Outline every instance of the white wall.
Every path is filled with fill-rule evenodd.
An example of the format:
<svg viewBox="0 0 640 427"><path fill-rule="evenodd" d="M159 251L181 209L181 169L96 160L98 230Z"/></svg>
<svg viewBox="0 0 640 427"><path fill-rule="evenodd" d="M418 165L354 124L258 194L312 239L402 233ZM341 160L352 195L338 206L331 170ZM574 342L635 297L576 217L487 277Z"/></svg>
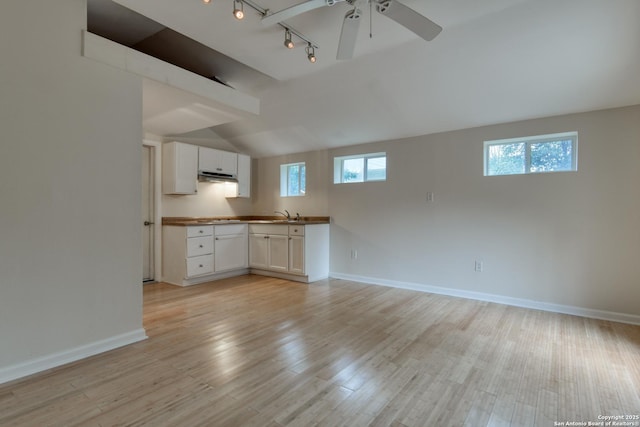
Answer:
<svg viewBox="0 0 640 427"><path fill-rule="evenodd" d="M85 0L29 1L3 0L0 9L0 125L1 133L0 186L0 382L97 351L143 338L142 321L141 261L141 79L81 57L81 29L87 25Z"/></svg>
<svg viewBox="0 0 640 427"><path fill-rule="evenodd" d="M640 316L640 199L640 106L512 123L331 150L325 153L321 188L303 200L319 214L330 214L333 220L331 239L331 269L336 275L426 289L437 287L452 293L476 293L590 310L588 314L609 312ZM521 176L483 177L483 141L495 139L570 131L579 131L579 172ZM327 163L335 156L378 151L387 151L388 177L386 182L332 185L332 165ZM260 159L261 177L271 176L283 158ZM275 196L271 205L264 200L256 208L267 210L286 203ZM322 151L297 155L300 160L323 158ZM484 261L484 273L474 273L474 260ZM435 192L435 202L426 203L426 192ZM351 259L351 249L358 250L358 259ZM275 179L268 182L273 194L276 188Z"/></svg>
<svg viewBox="0 0 640 427"><path fill-rule="evenodd" d="M293 215L298 212L302 216L328 216L327 178L332 172L332 168L329 164L329 153L325 150L305 153L259 159L254 161L253 176L253 188L257 190L253 191L253 213L257 215L273 215L275 211L287 210ZM305 161L307 179L305 196L293 197L280 197L280 165Z"/></svg>
<svg viewBox="0 0 640 427"><path fill-rule="evenodd" d="M251 214L251 199L241 198L225 198L225 183L220 183L198 182L198 194L194 195L162 195L162 216L167 217L207 217L230 216L242 216Z"/></svg>

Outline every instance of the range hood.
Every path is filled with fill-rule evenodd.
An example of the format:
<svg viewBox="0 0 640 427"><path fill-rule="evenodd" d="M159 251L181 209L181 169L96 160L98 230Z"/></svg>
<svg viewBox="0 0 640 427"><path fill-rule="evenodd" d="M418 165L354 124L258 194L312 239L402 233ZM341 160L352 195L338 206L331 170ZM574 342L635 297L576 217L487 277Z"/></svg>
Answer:
<svg viewBox="0 0 640 427"><path fill-rule="evenodd" d="M216 171L198 170L198 181L215 182L233 182L237 183L238 182L236 174L232 174Z"/></svg>

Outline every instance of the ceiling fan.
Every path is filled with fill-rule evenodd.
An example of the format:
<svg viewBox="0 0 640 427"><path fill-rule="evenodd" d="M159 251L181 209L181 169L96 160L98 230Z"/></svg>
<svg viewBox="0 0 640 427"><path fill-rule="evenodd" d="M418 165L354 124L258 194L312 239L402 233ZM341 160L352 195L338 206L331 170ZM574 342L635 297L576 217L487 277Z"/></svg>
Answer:
<svg viewBox="0 0 640 427"><path fill-rule="evenodd" d="M277 24L303 13L326 6L332 6L337 3L345 1L354 7L345 15L339 41L336 59L340 60L351 59L353 55L362 13L360 7L364 4L375 5L376 11L398 23L413 32L420 37L428 41L432 40L442 31L442 27L405 5L395 0L309 0L274 13L265 15L261 21L264 26L269 26Z"/></svg>

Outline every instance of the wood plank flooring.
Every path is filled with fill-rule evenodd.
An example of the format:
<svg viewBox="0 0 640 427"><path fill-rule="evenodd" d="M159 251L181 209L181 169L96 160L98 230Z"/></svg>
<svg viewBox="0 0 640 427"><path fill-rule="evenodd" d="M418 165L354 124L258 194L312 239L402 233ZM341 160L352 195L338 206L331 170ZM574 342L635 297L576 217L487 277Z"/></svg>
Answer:
<svg viewBox="0 0 640 427"><path fill-rule="evenodd" d="M309 285L258 276L243 276L212 283L183 288L160 283L144 286L144 325L150 339L20 380L0 386L0 426L9 426L371 426L553 426L566 421L598 421L598 415L640 415L640 327L436 295L330 279Z"/></svg>

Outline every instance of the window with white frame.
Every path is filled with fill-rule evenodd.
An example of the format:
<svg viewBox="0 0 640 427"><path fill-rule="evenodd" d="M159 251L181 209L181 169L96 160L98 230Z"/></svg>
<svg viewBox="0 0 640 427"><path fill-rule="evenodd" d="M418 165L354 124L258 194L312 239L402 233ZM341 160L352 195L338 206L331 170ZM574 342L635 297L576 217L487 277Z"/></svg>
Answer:
<svg viewBox="0 0 640 427"><path fill-rule="evenodd" d="M562 133L491 141L484 141L484 176L542 173L570 171L577 171L577 132Z"/></svg>
<svg viewBox="0 0 640 427"><path fill-rule="evenodd" d="M375 153L336 157L334 159L334 183L348 183L372 181L386 181L386 153Z"/></svg>
<svg viewBox="0 0 640 427"><path fill-rule="evenodd" d="M283 197L298 196L304 196L306 192L306 169L305 162L300 162L298 163L284 164L280 166L280 195Z"/></svg>

